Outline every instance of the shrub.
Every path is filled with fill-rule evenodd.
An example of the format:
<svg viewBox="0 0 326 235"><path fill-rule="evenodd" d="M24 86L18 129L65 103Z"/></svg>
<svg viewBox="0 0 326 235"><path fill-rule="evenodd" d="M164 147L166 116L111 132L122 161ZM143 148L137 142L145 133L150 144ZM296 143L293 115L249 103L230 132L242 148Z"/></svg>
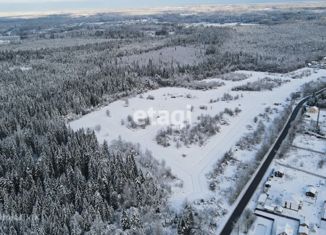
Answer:
<svg viewBox="0 0 326 235"><path fill-rule="evenodd" d="M99 132L101 129L101 125L96 125L94 129L95 129L96 132Z"/></svg>
<svg viewBox="0 0 326 235"><path fill-rule="evenodd" d="M257 80L258 81L250 82L249 82L243 85L237 86L232 88L233 91L257 91L268 90L272 90L277 87L279 87L283 84L289 82L289 80L278 79L274 79L267 77L266 78Z"/></svg>
<svg viewBox="0 0 326 235"><path fill-rule="evenodd" d="M148 95L147 98L149 100L154 100L156 98L152 95Z"/></svg>

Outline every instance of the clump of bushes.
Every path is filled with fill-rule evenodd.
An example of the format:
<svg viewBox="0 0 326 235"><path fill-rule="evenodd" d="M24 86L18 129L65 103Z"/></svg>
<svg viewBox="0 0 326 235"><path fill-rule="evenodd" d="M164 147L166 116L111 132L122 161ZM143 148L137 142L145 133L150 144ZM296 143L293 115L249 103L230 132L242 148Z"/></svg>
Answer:
<svg viewBox="0 0 326 235"><path fill-rule="evenodd" d="M147 126L151 124L149 117L143 118L145 119L134 120L134 118L130 115L128 115L127 118L127 127L131 129L136 129L140 128L145 129L146 127ZM124 125L124 121L123 124L121 125Z"/></svg>
<svg viewBox="0 0 326 235"><path fill-rule="evenodd" d="M188 124L182 128L174 128L170 126L164 129L160 130L156 136L156 140L157 144L167 147L171 145L171 141L172 142L176 143L176 147L180 147L183 145L188 146L192 144L198 144L201 146L205 143L207 139L216 134L220 131L220 125L223 125L223 115L227 113L230 117L239 114L241 111L238 107L233 110L226 108L224 111L212 117L208 115L202 115L198 117L198 122L192 126Z"/></svg>
<svg viewBox="0 0 326 235"><path fill-rule="evenodd" d="M240 73L226 73L228 74L224 74L219 77L223 80L228 81L233 81L233 82L246 80L247 79L249 78L249 75Z"/></svg>
<svg viewBox="0 0 326 235"><path fill-rule="evenodd" d="M257 145L257 144L261 143L263 137L265 132L265 125L260 121L257 126L255 131L247 134L240 139L236 144L237 147L241 150L251 150L253 146Z"/></svg>
<svg viewBox="0 0 326 235"><path fill-rule="evenodd" d="M272 90L277 87L279 87L283 84L289 82L289 80L277 79L276 78L274 79L267 77L266 78L260 79L256 81L252 82L249 82L243 85L240 85L232 88L233 91L255 91Z"/></svg>

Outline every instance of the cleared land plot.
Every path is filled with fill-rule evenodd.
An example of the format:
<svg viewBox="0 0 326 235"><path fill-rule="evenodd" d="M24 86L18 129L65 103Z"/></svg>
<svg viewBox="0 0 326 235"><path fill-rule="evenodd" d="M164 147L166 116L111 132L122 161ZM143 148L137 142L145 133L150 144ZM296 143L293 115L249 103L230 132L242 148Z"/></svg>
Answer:
<svg viewBox="0 0 326 235"><path fill-rule="evenodd" d="M135 63L141 66L147 65L151 63L154 65L161 65L167 67L175 66L180 65L180 66L185 65L193 65L197 64L203 60L203 54L204 50L199 47L189 46L185 47L181 46L176 46L174 47L165 47L161 49L156 50L152 50L148 52L126 56L122 57L122 62L126 64L133 64Z"/></svg>
<svg viewBox="0 0 326 235"><path fill-rule="evenodd" d="M206 174L211 170L213 165L231 148L235 145L240 138L248 131L248 125L254 125L254 117L265 112L266 107L271 107L276 103L283 104L278 108L282 109L283 105L289 102L288 98L291 92L298 90L302 84L316 79L325 74L325 70L319 70L310 76L299 79L293 79L289 82L271 91L249 92L231 91L232 87L246 83L248 81L254 81L267 76L267 73L257 72L239 71L251 76L247 80L232 82L234 81L226 81L224 86L204 91L170 87L157 89L129 99L128 102L121 100L112 103L75 121L71 122L70 126L76 130L80 128L88 128L95 129L98 125L102 126L95 132L100 142L107 140L109 142L120 137L125 140L139 144L144 148L149 149L158 160L163 160L176 176L183 181L183 188L176 187L171 198L171 202L177 206L182 204L185 199L193 200L203 198L217 197L223 201L222 205L228 206L227 199L217 193L212 193L209 189L207 181ZM203 146L195 145L191 145L191 147L182 146L178 148L175 144L168 147L164 147L157 144L155 140L158 131L165 127L153 124L157 117L146 128L135 129L131 129L121 124L121 120L132 114L138 110L148 110L152 108L155 110L165 110L172 112L176 110L187 111L187 105L192 105L194 108L191 114L194 125L200 115L215 115L227 108L233 109L237 107L243 111L236 116L225 116L225 124L221 126L220 132L208 139ZM222 97L224 93L229 93L234 96L242 94L242 97L236 100L211 103L209 101L218 97ZM268 74L269 77L275 78L290 79L279 74ZM207 109L200 109L202 105L207 105ZM110 117L105 113L110 110ZM150 95L153 99L147 99Z"/></svg>

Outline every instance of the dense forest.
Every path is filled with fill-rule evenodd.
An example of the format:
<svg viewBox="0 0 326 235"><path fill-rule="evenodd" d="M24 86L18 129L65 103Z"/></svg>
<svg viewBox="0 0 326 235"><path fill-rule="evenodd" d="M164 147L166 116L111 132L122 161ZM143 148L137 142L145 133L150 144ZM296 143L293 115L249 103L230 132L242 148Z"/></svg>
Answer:
<svg viewBox="0 0 326 235"><path fill-rule="evenodd" d="M1 77L0 110L1 114L0 129L0 210L1 216L0 234L80 234L87 231L93 233L123 230L132 228L136 231L143 228L149 235L156 226L149 223L147 227L142 225L146 222L139 217L148 214L151 219L164 208L168 189L159 183L156 174L145 175L145 171L151 172L135 162L135 158L139 158L140 153L133 147L125 146L123 151L118 149L126 145L122 142L114 148L105 143L99 146L94 133L80 131L75 133L67 127L64 121L59 118L70 112L79 113L82 107L91 107L99 103L99 97L105 93L113 94L125 91L123 79L116 82L120 87L107 82L107 86L99 85L97 91L82 85L78 87L68 80L61 81L57 80L52 87L51 76L41 77L21 73L17 70L11 73L7 73L2 70ZM76 101L78 92L83 94L83 90L94 94L85 99ZM124 84L132 85L131 79Z"/></svg>

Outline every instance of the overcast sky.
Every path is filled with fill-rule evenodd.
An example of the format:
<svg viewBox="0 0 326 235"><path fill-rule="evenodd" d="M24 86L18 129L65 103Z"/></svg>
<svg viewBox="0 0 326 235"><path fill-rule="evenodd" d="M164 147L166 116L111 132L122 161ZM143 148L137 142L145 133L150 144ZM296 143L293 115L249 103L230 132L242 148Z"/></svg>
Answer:
<svg viewBox="0 0 326 235"><path fill-rule="evenodd" d="M288 0L284 1L280 0L70 0L66 1L60 0L0 0L0 12L28 12L51 11L63 11L86 10L112 9L135 8L153 7L170 6L178 6L196 4L229 4L236 3L234 4L249 3L257 3L280 2L302 2L302 0Z"/></svg>

